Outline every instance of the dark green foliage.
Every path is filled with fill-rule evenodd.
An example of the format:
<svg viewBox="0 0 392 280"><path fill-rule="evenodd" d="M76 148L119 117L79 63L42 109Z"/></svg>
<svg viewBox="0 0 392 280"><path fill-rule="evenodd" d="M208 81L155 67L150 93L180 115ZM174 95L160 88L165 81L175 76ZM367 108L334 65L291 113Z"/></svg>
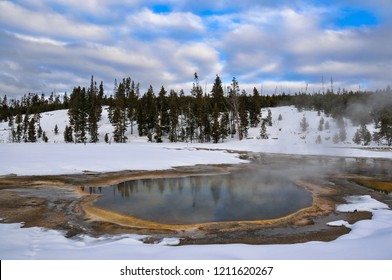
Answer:
<svg viewBox="0 0 392 280"><path fill-rule="evenodd" d="M216 104L219 112L223 112L227 111L227 107L226 102L224 95L223 87L222 86L222 82L219 76L217 74L211 91L212 102L213 106Z"/></svg>
<svg viewBox="0 0 392 280"><path fill-rule="evenodd" d="M43 134L43 131L41 126L39 124L37 132L37 138L41 138Z"/></svg>
<svg viewBox="0 0 392 280"><path fill-rule="evenodd" d="M222 116L221 118L219 130L220 130L220 135L222 143L228 136L229 134L229 113L225 112Z"/></svg>
<svg viewBox="0 0 392 280"><path fill-rule="evenodd" d="M125 143L127 138L126 139L125 133L127 129L127 120L126 115L127 117L126 106L126 94L125 96L126 88L126 83L120 83L115 94L114 101L113 118L112 116L111 122L114 128L113 135L113 140L117 143Z"/></svg>
<svg viewBox="0 0 392 280"><path fill-rule="evenodd" d="M80 143L86 143L87 137L88 115L88 110L87 101L85 88L75 87L70 97L69 105L70 107L68 111L70 125L74 134L74 138L75 142Z"/></svg>
<svg viewBox="0 0 392 280"><path fill-rule="evenodd" d="M70 143L73 142L73 130L71 126L66 126L64 132L64 140L66 143Z"/></svg>
<svg viewBox="0 0 392 280"><path fill-rule="evenodd" d="M260 126L262 108L284 105L295 105L299 110L310 109L334 118L339 123L344 118L350 120L354 125L375 123L377 131L372 135L376 142L391 145L392 141L391 123L392 93L390 89L373 92L356 92L341 90L334 92L306 94L308 93L296 93L292 95L280 94L261 94L255 87L250 95L240 89L238 82L234 77L226 95L220 77L216 76L210 92L204 92L199 84L199 75L195 73L193 86L189 95L181 90L177 93L171 89L169 96L163 85L157 97L151 86L142 97L139 93L139 85L129 78L124 79L118 84L116 83L113 96L104 96L103 82L98 86L93 76L87 90L80 86L75 87L70 96L66 93L62 96L52 93L48 96L31 93L25 95L20 99L10 99L5 96L0 99L0 121L8 121L10 129L9 141L17 142L34 140L31 123L34 118L36 133L35 138L42 138L43 131L40 127L40 113L60 109L69 109L69 122L67 142L95 142L99 141L98 125L102 112L102 106L109 106L109 118L114 128L113 137L114 142L125 142L128 126L132 135L134 124L138 125L140 136L150 136L151 140L162 141L166 138L172 142L183 141L216 142L219 134L222 141L230 134L241 139L246 138L248 128ZM345 126L340 126L336 141L345 141L346 135ZM319 130L329 130L329 123L320 121ZM272 117L267 116L265 125L272 125ZM304 122L301 129L306 131L307 127ZM219 109L217 118L215 105ZM367 142L361 137L363 144Z"/></svg>
<svg viewBox="0 0 392 280"><path fill-rule="evenodd" d="M30 142L35 142L37 141L36 128L36 122L35 118L31 118L31 119L28 126L28 136L27 141Z"/></svg>
<svg viewBox="0 0 392 280"><path fill-rule="evenodd" d="M178 134L179 126L178 128L179 120L179 103L178 105L179 99L177 93L173 90L171 90L169 98L169 138L170 142L177 142L178 140Z"/></svg>
<svg viewBox="0 0 392 280"><path fill-rule="evenodd" d="M90 136L90 142L95 143L99 141L98 124L99 120L101 119L102 109L103 84L102 81L98 91L96 82L92 75L90 86L87 93L87 99L88 121L88 129Z"/></svg>
<svg viewBox="0 0 392 280"><path fill-rule="evenodd" d="M356 132L353 139L352 139L354 143L359 144L365 145L365 146L369 145L372 139L372 137L370 131L367 129L366 124L362 123L360 127Z"/></svg>
<svg viewBox="0 0 392 280"><path fill-rule="evenodd" d="M240 140L247 138L248 134L249 122L249 117L248 112L246 109L246 95L244 91L243 93L239 98L239 123L240 121L239 130L239 136Z"/></svg>
<svg viewBox="0 0 392 280"><path fill-rule="evenodd" d="M266 125L266 121L263 120L261 125L260 132L260 138L263 139L268 139L268 137Z"/></svg>
<svg viewBox="0 0 392 280"><path fill-rule="evenodd" d="M133 130L134 122L136 121L137 111L137 106L139 95L139 84L135 85L135 83L133 80L130 84L130 88L128 85L130 81L130 77L127 80L127 90L126 94L127 102L127 117L130 123L131 133L132 134L133 134Z"/></svg>
<svg viewBox="0 0 392 280"><path fill-rule="evenodd" d="M379 129L379 131L376 135L376 139L381 140L379 139L384 139L389 147L390 146L392 145L392 107L388 106L389 107L385 106L379 113L377 117L376 116L375 125L376 129Z"/></svg>
<svg viewBox="0 0 392 280"><path fill-rule="evenodd" d="M257 127L260 122L261 115L260 117L261 110L260 97L259 93L255 87L253 90L253 94L249 101L250 101L247 105L247 106L249 109L250 126L253 127Z"/></svg>
<svg viewBox="0 0 392 280"><path fill-rule="evenodd" d="M45 131L43 131L42 135L42 139L46 144L48 142L48 138Z"/></svg>
<svg viewBox="0 0 392 280"><path fill-rule="evenodd" d="M219 119L219 111L218 104L216 103L214 104L213 117L213 122L211 132L212 139L214 143L218 143L221 138L220 128Z"/></svg>
<svg viewBox="0 0 392 280"><path fill-rule="evenodd" d="M137 117L139 136L144 136L153 135L155 131L153 130L156 128L157 110L156 98L153 89L151 85L148 90L140 99L138 103L138 108Z"/></svg>

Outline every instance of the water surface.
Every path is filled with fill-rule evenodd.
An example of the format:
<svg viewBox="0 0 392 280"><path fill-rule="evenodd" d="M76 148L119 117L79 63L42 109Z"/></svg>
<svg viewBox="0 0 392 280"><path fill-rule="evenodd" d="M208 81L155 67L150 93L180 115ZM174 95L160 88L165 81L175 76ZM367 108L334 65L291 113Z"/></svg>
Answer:
<svg viewBox="0 0 392 280"><path fill-rule="evenodd" d="M311 193L297 186L288 180L269 172L257 171L240 171L232 174L171 178L132 180L108 187L89 190L104 194L95 202L96 206L116 212L146 220L169 224L187 224L211 222L240 221L246 221L270 219L282 217L292 213L302 208L310 206L312 202Z"/></svg>

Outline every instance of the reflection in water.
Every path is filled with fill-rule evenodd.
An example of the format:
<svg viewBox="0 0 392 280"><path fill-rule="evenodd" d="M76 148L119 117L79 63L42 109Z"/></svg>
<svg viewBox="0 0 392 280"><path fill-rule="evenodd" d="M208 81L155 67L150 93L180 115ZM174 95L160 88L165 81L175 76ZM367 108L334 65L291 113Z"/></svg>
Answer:
<svg viewBox="0 0 392 280"><path fill-rule="evenodd" d="M96 201L95 205L109 210L147 220L170 224L187 224L209 222L271 219L285 216L302 208L310 206L313 200L310 193L287 180L276 176L268 172L256 171L243 171L227 175L200 176L180 178L150 179L138 180L124 182L117 185L101 189L103 196Z"/></svg>

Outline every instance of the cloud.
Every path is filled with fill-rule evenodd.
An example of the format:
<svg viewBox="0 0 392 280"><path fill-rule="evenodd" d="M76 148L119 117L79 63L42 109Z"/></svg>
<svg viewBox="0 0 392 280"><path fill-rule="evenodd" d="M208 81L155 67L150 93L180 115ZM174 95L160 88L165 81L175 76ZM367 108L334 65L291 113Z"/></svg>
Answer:
<svg viewBox="0 0 392 280"><path fill-rule="evenodd" d="M0 23L3 28L15 30L25 33L37 35L41 37L65 38L75 40L97 40L102 41L107 39L108 30L100 26L83 22L78 22L72 19L57 13L43 12L36 12L7 1L0 1Z"/></svg>
<svg viewBox="0 0 392 280"><path fill-rule="evenodd" d="M274 81L278 83L290 84L290 80L295 81L314 83L320 82L322 76L332 77L340 81L347 81L346 85L341 82L341 87L351 87L354 83L357 87L359 83L369 84L370 79L373 86L383 87L390 82L387 76L389 69L388 64L391 60L391 51L387 48L392 37L385 31L390 27L368 26L337 30L326 28L325 22L331 15L334 8L330 9L326 7L303 6L301 10L291 8L275 9L254 9L246 12L242 11L240 15L232 15L230 19L233 23L233 29L226 32L217 42L217 49L225 55L224 73L227 77L230 73L246 83L252 82L256 84L265 81ZM229 18L226 14L223 19L228 20Z"/></svg>
<svg viewBox="0 0 392 280"><path fill-rule="evenodd" d="M128 16L127 21L128 28L131 34L139 35L142 39L149 35L150 36L155 36L152 38L167 36L171 36L191 38L196 33L202 33L205 31L205 27L200 17L189 12L155 13L147 8L145 8L140 11Z"/></svg>
<svg viewBox="0 0 392 280"><path fill-rule="evenodd" d="M297 1L192 1L156 0L148 1L130 0L86 1L66 0L17 0L0 2L0 93L23 94L30 91L49 92L55 88L59 91L71 91L75 85L88 86L91 75L104 82L107 90L111 92L113 80L130 76L144 88L152 84L157 91L163 84L168 91L171 87L177 90L183 88L187 93L192 85L194 72L198 72L201 83L212 84L216 74L220 75L224 83L230 84L233 75L247 91L263 83L265 89L274 92L277 88L293 92L304 88L308 82L310 88L320 88L321 77L334 77L336 86L347 88L364 84L377 88L382 88L389 84L392 61L392 52L389 47L392 41L391 29L392 23L382 17L380 10L391 11L392 5L381 0L360 1L356 7L351 0L333 1L328 5L309 0ZM339 19L349 7L355 7L377 17L377 24L348 26L339 26Z"/></svg>

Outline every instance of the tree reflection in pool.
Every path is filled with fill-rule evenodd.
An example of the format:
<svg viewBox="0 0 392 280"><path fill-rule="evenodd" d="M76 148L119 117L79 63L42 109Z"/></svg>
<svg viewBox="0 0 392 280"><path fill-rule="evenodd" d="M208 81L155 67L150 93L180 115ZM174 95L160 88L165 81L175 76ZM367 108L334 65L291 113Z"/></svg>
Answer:
<svg viewBox="0 0 392 280"><path fill-rule="evenodd" d="M311 193L302 188L297 186L289 180L272 172L257 170L241 171L223 175L196 176L173 178L144 179L128 181L116 185L93 190L103 195L94 203L95 206L141 219L167 224L191 224L211 222L246 221L272 219L286 216L312 204L312 197Z"/></svg>

